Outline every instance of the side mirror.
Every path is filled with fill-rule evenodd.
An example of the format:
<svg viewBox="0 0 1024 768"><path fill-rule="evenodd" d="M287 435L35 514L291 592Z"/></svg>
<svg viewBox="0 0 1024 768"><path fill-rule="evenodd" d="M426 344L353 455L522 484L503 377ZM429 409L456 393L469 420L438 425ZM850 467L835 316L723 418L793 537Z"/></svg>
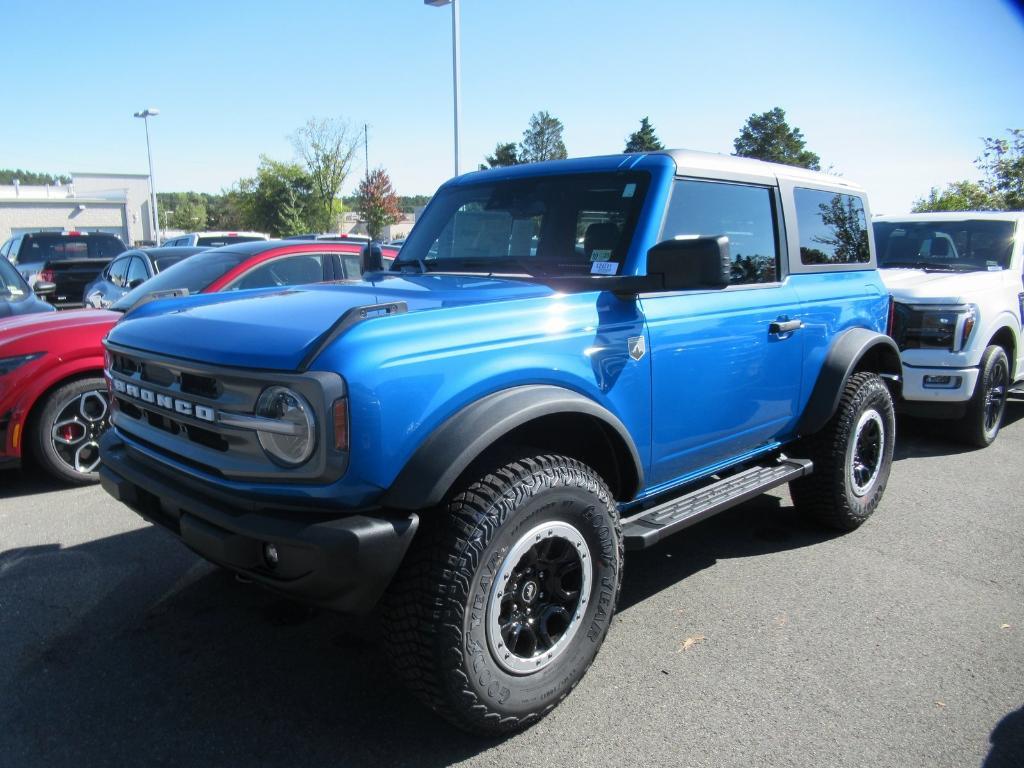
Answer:
<svg viewBox="0 0 1024 768"><path fill-rule="evenodd" d="M667 240L657 244L647 252L647 273L650 278L661 279L665 291L724 288L730 284L732 266L727 236Z"/></svg>
<svg viewBox="0 0 1024 768"><path fill-rule="evenodd" d="M379 244L374 242L369 242L363 249L361 255L361 270L363 273L370 272L384 271L382 251Z"/></svg>
<svg viewBox="0 0 1024 768"><path fill-rule="evenodd" d="M52 295L56 290L56 284L48 281L37 281L33 287L33 292L39 297Z"/></svg>
<svg viewBox="0 0 1024 768"><path fill-rule="evenodd" d="M137 278L131 281L130 281L127 287L130 290L135 288L141 285L145 282L145 278Z"/></svg>

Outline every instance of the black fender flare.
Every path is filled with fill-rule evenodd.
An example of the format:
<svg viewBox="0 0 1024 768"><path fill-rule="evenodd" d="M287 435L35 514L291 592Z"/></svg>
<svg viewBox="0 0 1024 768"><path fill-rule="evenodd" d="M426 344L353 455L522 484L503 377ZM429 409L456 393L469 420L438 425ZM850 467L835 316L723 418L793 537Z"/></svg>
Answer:
<svg viewBox="0 0 1024 768"><path fill-rule="evenodd" d="M900 353L897 345L889 336L863 328L852 328L840 333L833 342L828 351L809 400L797 428L797 434L801 436L812 434L822 429L836 411L847 380L857 370L860 363L868 354L876 355L878 372L899 378L901 371Z"/></svg>
<svg viewBox="0 0 1024 768"><path fill-rule="evenodd" d="M621 439L631 456L636 477L636 487L631 489L630 497L643 486L643 468L638 451L627 429L615 415L589 398L574 391L551 385L523 385L495 392L461 409L438 427L422 442L380 501L384 507L399 509L421 509L438 504L465 469L481 454L514 429L544 416L567 413L582 414L596 418Z"/></svg>

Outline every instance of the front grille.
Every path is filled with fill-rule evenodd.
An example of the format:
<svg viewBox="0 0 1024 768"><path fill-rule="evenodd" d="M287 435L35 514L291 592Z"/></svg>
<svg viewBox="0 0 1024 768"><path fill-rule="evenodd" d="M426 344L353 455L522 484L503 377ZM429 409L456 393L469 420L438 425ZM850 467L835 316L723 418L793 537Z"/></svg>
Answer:
<svg viewBox="0 0 1024 768"><path fill-rule="evenodd" d="M940 349L953 350L959 314L956 310L943 310L935 308L921 309L904 304L896 303L894 310L893 337L901 351L908 349Z"/></svg>
<svg viewBox="0 0 1024 768"><path fill-rule="evenodd" d="M347 464L347 452L333 451L333 422L326 417L335 401L346 394L343 380L337 374L322 372L296 374L221 367L128 350L107 342L110 364L109 374L114 395L113 424L127 437L168 460L199 469L207 473L231 479L296 482L338 477ZM298 469L275 464L261 446L259 433L244 420L254 417L258 399L268 386L285 385L302 395L313 407L317 429L315 455Z"/></svg>

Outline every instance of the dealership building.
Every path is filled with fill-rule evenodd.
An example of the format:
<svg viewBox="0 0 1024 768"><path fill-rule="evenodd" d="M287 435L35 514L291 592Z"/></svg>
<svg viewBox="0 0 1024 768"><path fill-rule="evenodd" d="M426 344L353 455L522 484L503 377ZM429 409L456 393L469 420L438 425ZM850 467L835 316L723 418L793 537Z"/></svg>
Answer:
<svg viewBox="0 0 1024 768"><path fill-rule="evenodd" d="M40 185L0 185L0 243L17 234L40 231L59 232L63 231L100 232L118 235L127 246L155 241L150 208L148 174L134 174L72 173L70 184Z"/></svg>

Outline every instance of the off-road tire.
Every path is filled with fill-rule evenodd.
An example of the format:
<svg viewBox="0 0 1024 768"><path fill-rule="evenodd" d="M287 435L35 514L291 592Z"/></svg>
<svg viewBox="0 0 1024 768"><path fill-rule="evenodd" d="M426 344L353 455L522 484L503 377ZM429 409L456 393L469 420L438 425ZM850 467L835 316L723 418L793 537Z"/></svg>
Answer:
<svg viewBox="0 0 1024 768"><path fill-rule="evenodd" d="M33 416L29 424L27 441L37 465L51 476L63 482L80 485L98 482L98 466L90 472L79 472L60 456L53 440L53 428L61 414L72 408L74 401L89 393L101 393L107 405L104 416L96 422L91 422L83 417L81 421L83 440L92 443L106 427L109 417L109 400L105 380L97 377L90 377L69 382L50 393L40 409ZM91 449L86 457L88 464L92 463L93 454Z"/></svg>
<svg viewBox="0 0 1024 768"><path fill-rule="evenodd" d="M594 660L608 630L619 595L623 566L623 543L616 505L606 484L593 469L576 460L559 455L531 455L524 451L519 458L488 470L487 466L458 486L438 508L423 514L421 527L402 566L383 601L381 617L385 643L395 668L420 701L460 728L476 733L501 734L524 728L545 715L570 693ZM558 653L539 671L512 675L497 658L488 637L491 606L504 573L515 564L511 556L536 530L565 523L580 534L591 556L592 572L589 589L578 589L579 624Z"/></svg>
<svg viewBox="0 0 1024 768"><path fill-rule="evenodd" d="M799 452L812 460L815 466L812 474L790 483L790 490L795 506L808 517L828 527L845 531L856 529L869 518L882 498L891 467L895 437L895 422L893 402L889 391L882 379L875 373L861 372L850 377L845 386L835 414L820 432L802 440ZM858 433L858 425L880 432L882 437L875 470L871 475L871 481L859 489L853 468L859 434L866 440L863 430Z"/></svg>
<svg viewBox="0 0 1024 768"><path fill-rule="evenodd" d="M1011 385L1009 362L1005 349L997 345L990 345L984 352L979 365L979 375L965 414L958 424L958 438L967 444L982 448L991 445L997 437L1005 413L1007 393Z"/></svg>

